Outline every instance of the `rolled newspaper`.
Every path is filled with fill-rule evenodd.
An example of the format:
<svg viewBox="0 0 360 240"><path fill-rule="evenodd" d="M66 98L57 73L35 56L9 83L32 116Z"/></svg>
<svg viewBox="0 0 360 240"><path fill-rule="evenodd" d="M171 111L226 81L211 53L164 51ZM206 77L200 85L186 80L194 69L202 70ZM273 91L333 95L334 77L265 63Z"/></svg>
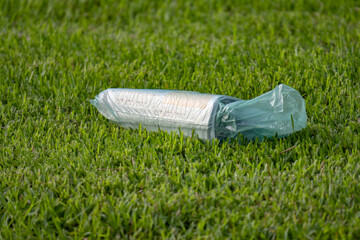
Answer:
<svg viewBox="0 0 360 240"><path fill-rule="evenodd" d="M193 131L203 140L218 138L234 138L240 133L249 139L278 136L283 137L306 127L307 118L304 100L296 90L288 86L281 84L271 91L251 100L245 100L223 95L204 94L190 91L134 89L108 89L102 92L90 101L99 111L106 118L124 127L137 128L141 126L150 131L156 131L160 129L168 132L181 130L185 136L191 136Z"/></svg>

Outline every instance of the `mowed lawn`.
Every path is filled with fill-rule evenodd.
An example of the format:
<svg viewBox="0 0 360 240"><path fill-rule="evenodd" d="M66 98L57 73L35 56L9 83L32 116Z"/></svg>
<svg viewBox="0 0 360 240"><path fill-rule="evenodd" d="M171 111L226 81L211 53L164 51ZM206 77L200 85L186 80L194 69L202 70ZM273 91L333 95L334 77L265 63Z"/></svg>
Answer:
<svg viewBox="0 0 360 240"><path fill-rule="evenodd" d="M322 0L265 0L130 1L82 0L0 0L0 239L128 239L167 239L172 238L225 239L360 239L360 1ZM108 121L88 101L107 88L141 88L176 89L228 95L248 100L270 90L281 82L298 90L306 100L308 119L307 128L284 139L259 141L205 142L195 137L186 137L172 133L125 129Z"/></svg>

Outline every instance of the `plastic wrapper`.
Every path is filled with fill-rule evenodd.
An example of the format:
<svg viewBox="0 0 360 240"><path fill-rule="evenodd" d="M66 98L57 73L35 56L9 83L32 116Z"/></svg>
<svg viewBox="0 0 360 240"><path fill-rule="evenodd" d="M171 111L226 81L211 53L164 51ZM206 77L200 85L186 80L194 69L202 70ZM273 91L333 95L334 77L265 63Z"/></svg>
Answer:
<svg viewBox="0 0 360 240"><path fill-rule="evenodd" d="M251 139L277 136L284 137L306 127L307 119L304 99L296 90L281 83L274 89L260 96L250 100L245 100L223 95L204 94L190 91L134 89L108 89L103 91L90 102L98 109L101 114L110 120L124 127L136 128L140 126L150 131L164 130L169 132L181 130L185 136L190 136L194 133L203 140L233 138L241 134L247 139Z"/></svg>

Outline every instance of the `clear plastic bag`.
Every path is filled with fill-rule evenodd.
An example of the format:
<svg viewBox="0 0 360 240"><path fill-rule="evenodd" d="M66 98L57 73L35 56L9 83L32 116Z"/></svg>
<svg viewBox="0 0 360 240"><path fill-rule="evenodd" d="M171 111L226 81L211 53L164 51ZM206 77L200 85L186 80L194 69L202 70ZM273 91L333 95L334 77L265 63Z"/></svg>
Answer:
<svg viewBox="0 0 360 240"><path fill-rule="evenodd" d="M281 83L274 89L260 96L250 100L243 100L223 95L202 94L197 92L168 90L122 89L108 89L100 93L95 99L90 101L106 118L124 127L138 128L140 124L149 131L156 131L160 129L168 132L181 130L185 136L191 136L194 131L202 140L217 138L219 139L233 138L240 134L249 139L278 136L283 137L306 127L307 119L304 100L296 90Z"/></svg>

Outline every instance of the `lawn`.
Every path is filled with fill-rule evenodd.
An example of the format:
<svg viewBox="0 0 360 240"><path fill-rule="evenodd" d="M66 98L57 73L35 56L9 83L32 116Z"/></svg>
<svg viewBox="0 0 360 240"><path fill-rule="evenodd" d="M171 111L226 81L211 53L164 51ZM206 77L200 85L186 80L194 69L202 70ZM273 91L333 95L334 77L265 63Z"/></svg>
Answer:
<svg viewBox="0 0 360 240"><path fill-rule="evenodd" d="M360 235L360 1L318 0L254 0L140 1L90 0L0 0L0 239L99 239L103 238L158 239L178 238L233 239L357 239ZM250 99L270 90L281 82L298 90L306 100L308 124L305 129L286 138L252 142L242 141L211 142L172 133L126 129L109 122L88 101L107 88L142 88L175 89L227 95L243 99Z"/></svg>

